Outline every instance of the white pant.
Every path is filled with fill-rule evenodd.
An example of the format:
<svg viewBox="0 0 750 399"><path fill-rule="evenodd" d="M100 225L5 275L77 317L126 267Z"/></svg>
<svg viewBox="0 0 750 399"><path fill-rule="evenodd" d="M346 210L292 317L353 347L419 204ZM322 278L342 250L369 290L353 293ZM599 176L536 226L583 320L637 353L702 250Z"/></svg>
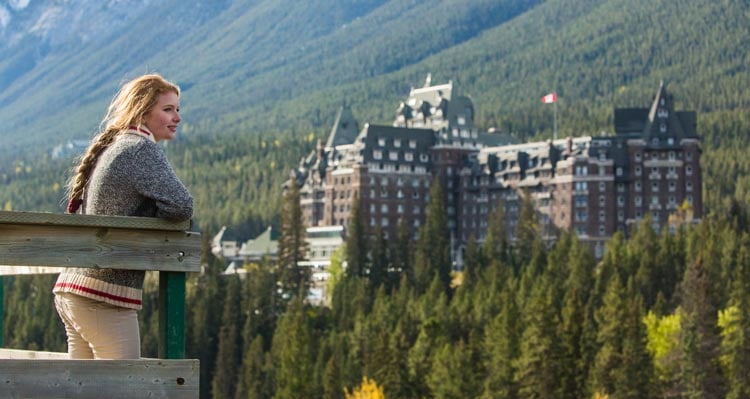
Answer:
<svg viewBox="0 0 750 399"><path fill-rule="evenodd" d="M57 311L65 326L68 343L68 352L71 359L140 359L140 340L137 313L135 309L124 308L101 302L70 293L57 293L54 300Z"/></svg>

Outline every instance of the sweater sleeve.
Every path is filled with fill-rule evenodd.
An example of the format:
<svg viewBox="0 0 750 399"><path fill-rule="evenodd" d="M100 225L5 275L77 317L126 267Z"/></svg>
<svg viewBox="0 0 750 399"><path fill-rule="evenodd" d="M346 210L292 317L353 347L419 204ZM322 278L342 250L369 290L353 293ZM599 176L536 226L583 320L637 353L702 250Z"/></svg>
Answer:
<svg viewBox="0 0 750 399"><path fill-rule="evenodd" d="M187 220L191 218L193 213L193 199L187 189L175 174L162 149L155 144L149 142L140 149L135 157L136 163L134 170L134 184L139 193L145 197L154 200L157 208L156 217L172 220Z"/></svg>

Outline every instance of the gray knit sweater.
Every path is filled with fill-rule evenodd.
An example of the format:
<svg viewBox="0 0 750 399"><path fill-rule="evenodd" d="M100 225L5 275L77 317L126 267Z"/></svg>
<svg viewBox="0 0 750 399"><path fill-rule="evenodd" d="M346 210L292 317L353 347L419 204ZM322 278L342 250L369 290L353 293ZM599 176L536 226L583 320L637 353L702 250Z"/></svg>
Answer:
<svg viewBox="0 0 750 399"><path fill-rule="evenodd" d="M193 199L185 187L176 176L163 151L153 140L153 136L134 130L130 130L118 136L115 140L100 156L89 180L82 209L85 214L156 217L174 220L186 220L192 218L193 206ZM140 309L142 305L142 290L145 271L83 268L69 268L60 274L53 290L54 293L67 292L127 308Z"/></svg>

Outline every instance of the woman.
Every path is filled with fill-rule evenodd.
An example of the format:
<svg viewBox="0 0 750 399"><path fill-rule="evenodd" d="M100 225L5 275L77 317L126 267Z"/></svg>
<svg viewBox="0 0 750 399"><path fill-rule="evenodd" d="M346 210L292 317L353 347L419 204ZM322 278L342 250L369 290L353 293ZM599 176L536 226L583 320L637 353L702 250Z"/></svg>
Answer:
<svg viewBox="0 0 750 399"><path fill-rule="evenodd" d="M193 203L191 195L176 176L158 142L173 139L181 119L179 113L179 88L158 75L145 75L124 84L113 100L102 123L102 130L88 148L69 183L70 199L67 210L69 214L80 210L85 214L157 217L173 220L188 220L192 217ZM64 324L68 340L68 353L72 359L134 359L140 357L140 341L137 312L142 306L142 290L145 272L134 270L71 268L61 273L53 289L56 308Z"/></svg>

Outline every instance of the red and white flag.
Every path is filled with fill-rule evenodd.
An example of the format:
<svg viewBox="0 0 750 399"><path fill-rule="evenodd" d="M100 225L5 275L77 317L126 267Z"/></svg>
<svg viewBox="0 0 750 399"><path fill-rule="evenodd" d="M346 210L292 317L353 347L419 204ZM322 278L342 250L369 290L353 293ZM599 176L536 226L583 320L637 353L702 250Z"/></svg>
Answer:
<svg viewBox="0 0 750 399"><path fill-rule="evenodd" d="M542 97L542 103L547 104L556 102L556 93L553 92Z"/></svg>

